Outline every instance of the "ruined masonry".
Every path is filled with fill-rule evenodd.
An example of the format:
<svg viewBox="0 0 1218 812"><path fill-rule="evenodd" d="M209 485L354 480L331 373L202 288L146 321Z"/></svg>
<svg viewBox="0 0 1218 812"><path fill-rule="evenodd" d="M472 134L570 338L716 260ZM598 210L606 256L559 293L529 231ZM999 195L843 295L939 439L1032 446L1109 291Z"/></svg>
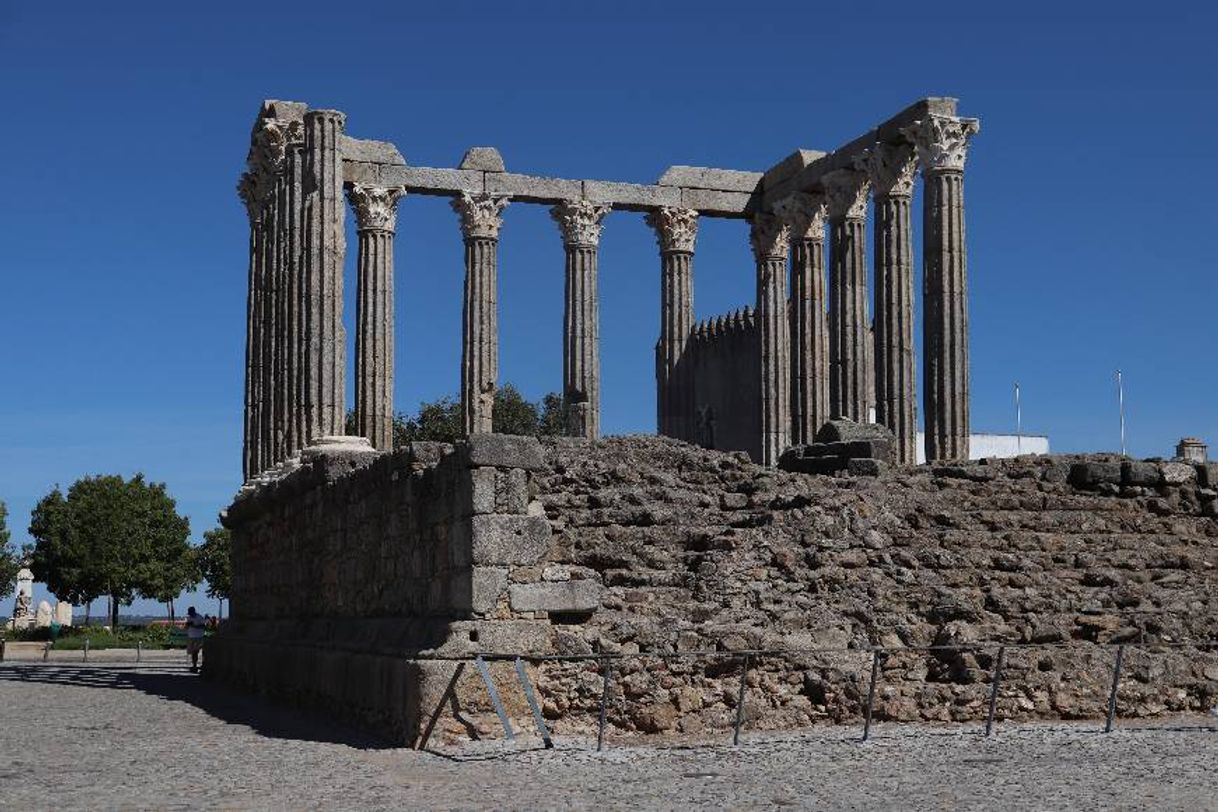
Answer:
<svg viewBox="0 0 1218 812"><path fill-rule="evenodd" d="M911 200L919 167L923 183L923 407L928 461L969 457L968 324L962 176L969 141L978 121L957 116L955 99L928 97L831 153L800 149L764 172L671 166L654 185L541 177L507 172L498 151L488 147L470 148L457 168L410 167L392 144L349 137L344 114L293 102L265 101L254 125L247 165L238 187L250 224L246 367L244 473L250 483L299 466L301 451L316 441L344 434L347 339L343 330L344 195L354 211L358 241L355 416L357 433L382 452L392 445L394 239L398 201L407 194L447 197L456 213L465 247L461 399L466 434L490 432L498 369L497 257L503 210L511 202L550 205L565 252L562 385L567 435L595 440L600 434L598 247L607 214L639 211L657 234L661 319L655 351L658 433L721 450L744 450L762 465L773 466L786 448L807 443L830 417L880 422L896 435L896 462L912 465L916 457ZM756 262L756 302L736 313L695 324L693 260L700 217L745 219ZM874 326L869 312L867 239L868 200L874 200Z"/></svg>

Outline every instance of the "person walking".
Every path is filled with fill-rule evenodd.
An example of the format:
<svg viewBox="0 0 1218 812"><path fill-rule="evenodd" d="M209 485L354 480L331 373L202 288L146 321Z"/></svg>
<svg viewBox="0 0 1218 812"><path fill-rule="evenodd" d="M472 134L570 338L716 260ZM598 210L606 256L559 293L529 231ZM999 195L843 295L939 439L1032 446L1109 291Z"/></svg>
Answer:
<svg viewBox="0 0 1218 812"><path fill-rule="evenodd" d="M197 613L196 608L192 606L188 608L187 617L185 622L188 641L187 650L192 662L191 671L197 674L199 657L202 648L208 621Z"/></svg>

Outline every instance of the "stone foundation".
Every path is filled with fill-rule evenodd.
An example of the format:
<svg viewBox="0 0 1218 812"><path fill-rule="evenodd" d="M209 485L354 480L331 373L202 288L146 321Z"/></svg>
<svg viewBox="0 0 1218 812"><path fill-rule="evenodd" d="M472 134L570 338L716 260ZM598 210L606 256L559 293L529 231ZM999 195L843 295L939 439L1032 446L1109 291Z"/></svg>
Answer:
<svg viewBox="0 0 1218 812"><path fill-rule="evenodd" d="M324 456L235 503L226 519L234 534L233 618L208 646L205 672L272 696L317 707L401 741L412 742L456 667L448 658L483 653L615 655L608 716L612 733L727 730L734 718L742 651L799 648L801 654L754 656L745 693L747 725L771 729L859 719L874 645L894 648L996 641L1042 646L1007 650L999 718L1087 718L1104 714L1114 649L1088 644L1203 641L1218 638L1218 466L1104 458L1039 457L885 470L881 476L819 476L761 468L742 453L724 454L658 438L547 441L486 435L454 447L424 444L389 455ZM875 718L953 720L984 718L994 645L974 651L898 651L883 662ZM1123 717L1208 709L1218 703L1218 652L1194 648L1127 649L1118 710ZM553 730L564 733L594 730L602 682L597 660L530 665L531 676ZM436 735L486 735L498 727L475 669L467 668ZM518 729L532 726L510 663L491 668ZM685 659L665 659L671 652L713 652Z"/></svg>

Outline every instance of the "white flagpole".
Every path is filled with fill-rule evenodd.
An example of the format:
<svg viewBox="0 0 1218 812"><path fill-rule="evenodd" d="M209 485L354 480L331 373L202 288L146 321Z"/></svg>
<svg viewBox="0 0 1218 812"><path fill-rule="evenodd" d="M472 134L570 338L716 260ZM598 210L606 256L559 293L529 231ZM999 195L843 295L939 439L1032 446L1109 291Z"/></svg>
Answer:
<svg viewBox="0 0 1218 812"><path fill-rule="evenodd" d="M1022 454L1021 433L1021 417L1020 394L1020 387L1018 382L1015 382L1014 387L1016 426L1017 450L1017 454Z"/></svg>
<svg viewBox="0 0 1218 812"><path fill-rule="evenodd" d="M1120 430L1121 452L1122 456L1126 456L1126 429L1123 388L1123 380L1121 370L1116 370L1116 379L1118 391L1118 395L1120 419Z"/></svg>

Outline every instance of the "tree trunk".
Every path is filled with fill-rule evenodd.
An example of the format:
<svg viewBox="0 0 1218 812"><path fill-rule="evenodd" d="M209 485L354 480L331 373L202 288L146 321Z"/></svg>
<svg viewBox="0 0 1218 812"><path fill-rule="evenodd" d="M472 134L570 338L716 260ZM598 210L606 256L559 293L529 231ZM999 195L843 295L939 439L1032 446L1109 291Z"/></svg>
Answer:
<svg viewBox="0 0 1218 812"><path fill-rule="evenodd" d="M85 609L84 626L87 628L90 622L91 616L91 605L92 601L90 600L85 602Z"/></svg>
<svg viewBox="0 0 1218 812"><path fill-rule="evenodd" d="M111 601L111 628L112 632L117 632L118 628L118 620L120 605L120 600L118 596L114 596L112 595L110 599Z"/></svg>

